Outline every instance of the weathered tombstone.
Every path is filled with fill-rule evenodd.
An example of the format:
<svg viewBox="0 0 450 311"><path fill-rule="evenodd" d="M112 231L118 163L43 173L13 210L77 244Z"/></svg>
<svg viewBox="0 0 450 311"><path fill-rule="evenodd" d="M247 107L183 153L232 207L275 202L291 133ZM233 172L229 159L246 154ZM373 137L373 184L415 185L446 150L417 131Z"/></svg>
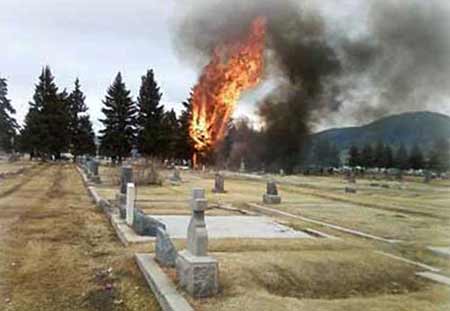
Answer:
<svg viewBox="0 0 450 311"><path fill-rule="evenodd" d="M136 196L135 187L134 183L129 183L127 184L126 203L126 223L130 226L132 226L134 217L135 197Z"/></svg>
<svg viewBox="0 0 450 311"><path fill-rule="evenodd" d="M242 158L240 165L240 172L243 173L246 171L246 167L245 162Z"/></svg>
<svg viewBox="0 0 450 311"><path fill-rule="evenodd" d="M353 194L357 192L358 191L354 188L350 187L345 187L345 192L348 193L353 193Z"/></svg>
<svg viewBox="0 0 450 311"><path fill-rule="evenodd" d="M99 169L98 171L99 166L99 162L94 159L93 158L90 162L90 164L91 180L95 183L99 183L101 182L99 174Z"/></svg>
<svg viewBox="0 0 450 311"><path fill-rule="evenodd" d="M181 179L180 172L176 167L173 172L173 174L170 178L170 181L176 183L181 182Z"/></svg>
<svg viewBox="0 0 450 311"><path fill-rule="evenodd" d="M176 259L178 255L177 251L170 238L168 234L165 230L161 228L157 228L156 231L157 232L156 237L155 254L155 258L162 266L169 267L175 267L176 263Z"/></svg>
<svg viewBox="0 0 450 311"><path fill-rule="evenodd" d="M215 193L225 193L224 184L224 177L222 174L218 173L216 173L215 176L215 180L214 187L212 191Z"/></svg>
<svg viewBox="0 0 450 311"><path fill-rule="evenodd" d="M135 211L133 219L133 223L132 225L133 229L136 233L137 234L141 236L150 236L155 237L157 234L157 229L160 228L165 229L165 225L156 219L150 216L146 215L140 210L137 207L133 210Z"/></svg>
<svg viewBox="0 0 450 311"><path fill-rule="evenodd" d="M425 170L424 173L424 183L429 183L431 181L432 177L431 172L429 170Z"/></svg>
<svg viewBox="0 0 450 311"><path fill-rule="evenodd" d="M126 194L127 188L127 184L133 182L133 170L131 166L123 166L121 169L121 174L120 193L125 194Z"/></svg>
<svg viewBox="0 0 450 311"><path fill-rule="evenodd" d="M121 218L124 219L126 218L126 211L125 207L126 203L126 198L127 184L133 182L133 170L131 166L122 166L121 170L120 183L120 190L116 198L117 198L120 215Z"/></svg>
<svg viewBox="0 0 450 311"><path fill-rule="evenodd" d="M216 259L207 255L208 237L204 217L205 210L207 207L207 203L206 199L197 197L204 195L204 191L200 189L195 189L193 193L193 197L191 201L191 205L193 214L187 231L188 239L187 250L180 252L176 260L177 277L180 283L181 287L185 288L189 294L195 298L209 297L217 294L219 285L218 282L218 263Z"/></svg>
<svg viewBox="0 0 450 311"><path fill-rule="evenodd" d="M281 198L278 193L277 186L275 181L269 181L268 183L267 181L266 192L263 196L263 203L266 204L280 204L281 202Z"/></svg>

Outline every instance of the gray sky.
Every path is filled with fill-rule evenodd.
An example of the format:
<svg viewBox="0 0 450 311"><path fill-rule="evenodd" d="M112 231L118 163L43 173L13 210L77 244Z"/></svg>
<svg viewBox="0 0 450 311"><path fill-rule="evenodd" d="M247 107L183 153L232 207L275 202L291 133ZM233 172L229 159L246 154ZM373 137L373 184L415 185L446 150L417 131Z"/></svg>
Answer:
<svg viewBox="0 0 450 311"><path fill-rule="evenodd" d="M141 77L147 69L153 68L157 79L163 92L163 102L167 108L181 109L180 103L188 96L191 87L195 85L200 68L196 68L178 57L171 38L171 23L177 11L176 3L191 4L186 0L168 0L162 1L144 0L1 0L0 13L0 37L3 43L0 60L0 76L8 78L9 84L9 96L18 112L17 117L21 122L27 111L41 67L48 64L53 69L58 87L70 90L75 79L79 77L87 99L90 115L96 129L101 128L98 119L101 115L102 100L108 87L119 70L123 73L124 78L134 97L137 95ZM338 4L331 0L324 1L320 8L324 13L332 17L328 19L329 24L336 29L344 26L338 21L346 21L343 31L356 33L363 30L357 27L352 27L352 19L364 17L363 0L341 0ZM235 115L251 114L255 111L254 102L271 86L269 81L252 93L243 97ZM338 115L332 116L318 128L351 125L359 121L341 117L347 115L344 110ZM450 114L450 106L446 100L439 111Z"/></svg>

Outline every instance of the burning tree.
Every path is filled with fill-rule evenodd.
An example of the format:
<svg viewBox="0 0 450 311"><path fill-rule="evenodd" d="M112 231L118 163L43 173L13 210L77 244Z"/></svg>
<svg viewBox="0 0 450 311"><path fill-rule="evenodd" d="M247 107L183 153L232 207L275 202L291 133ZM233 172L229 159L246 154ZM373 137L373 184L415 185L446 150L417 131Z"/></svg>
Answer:
<svg viewBox="0 0 450 311"><path fill-rule="evenodd" d="M257 17L252 22L248 33L243 39L218 45L214 50L210 62L204 69L198 83L193 90L192 103L192 118L190 123L189 132L194 144L195 151L193 159L194 167L197 161L197 156L204 156L224 138L228 121L242 92L257 85L260 81L264 66L264 59L263 55L265 43L266 21L265 17Z"/></svg>

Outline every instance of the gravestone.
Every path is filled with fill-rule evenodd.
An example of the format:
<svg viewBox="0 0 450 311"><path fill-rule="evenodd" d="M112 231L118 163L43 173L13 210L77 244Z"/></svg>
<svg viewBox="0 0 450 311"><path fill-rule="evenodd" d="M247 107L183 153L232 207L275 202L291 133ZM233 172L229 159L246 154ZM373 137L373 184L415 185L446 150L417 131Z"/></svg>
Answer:
<svg viewBox="0 0 450 311"><path fill-rule="evenodd" d="M135 200L136 194L135 187L134 183L129 183L127 184L126 203L126 223L130 226L134 225L133 224L134 214Z"/></svg>
<svg viewBox="0 0 450 311"><path fill-rule="evenodd" d="M215 180L214 187L212 191L212 192L217 193L225 193L224 184L224 177L222 174L218 173L216 173L215 176Z"/></svg>
<svg viewBox="0 0 450 311"><path fill-rule="evenodd" d="M170 176L170 181L176 183L181 182L181 180L180 171L176 168L175 168L171 177Z"/></svg>
<svg viewBox="0 0 450 311"><path fill-rule="evenodd" d="M266 204L280 204L281 202L281 198L278 193L276 181L268 181L266 187L266 192L263 196L263 203Z"/></svg>
<svg viewBox="0 0 450 311"><path fill-rule="evenodd" d="M192 215L187 234L187 249L179 253L176 262L177 277L181 286L186 289L189 294L195 298L201 298L213 296L218 293L218 263L216 259L207 255L208 239L204 215L208 203L204 197L204 190L200 189L194 189L193 193L193 197L191 201Z"/></svg>
<svg viewBox="0 0 450 311"><path fill-rule="evenodd" d="M245 173L246 169L245 161L242 159L240 165L240 171L241 173Z"/></svg>
<svg viewBox="0 0 450 311"><path fill-rule="evenodd" d="M168 267L175 267L176 261L178 255L177 251L170 238L167 232L162 228L156 228L157 235L156 236L155 255L155 259L163 266Z"/></svg>
<svg viewBox="0 0 450 311"><path fill-rule="evenodd" d="M120 189L120 193L125 195L127 190L127 184L133 182L133 170L131 166L123 166L121 169Z"/></svg>
<svg viewBox="0 0 450 311"><path fill-rule="evenodd" d="M166 226L164 224L152 217L147 215L139 209L135 207L134 212L135 210L132 227L136 234L143 236L148 236L155 237L157 234L157 228L161 228L165 230Z"/></svg>
<svg viewBox="0 0 450 311"><path fill-rule="evenodd" d="M345 187L345 192L348 193L357 193L357 192L356 188L350 187Z"/></svg>
<svg viewBox="0 0 450 311"><path fill-rule="evenodd" d="M99 166L99 162L94 159L93 159L89 162L90 166L91 180L95 183L99 183L101 182L99 174L99 169L98 171Z"/></svg>
<svg viewBox="0 0 450 311"><path fill-rule="evenodd" d="M429 170L425 170L424 173L424 177L423 182L425 183L429 183L431 181L432 177L432 175L430 171Z"/></svg>

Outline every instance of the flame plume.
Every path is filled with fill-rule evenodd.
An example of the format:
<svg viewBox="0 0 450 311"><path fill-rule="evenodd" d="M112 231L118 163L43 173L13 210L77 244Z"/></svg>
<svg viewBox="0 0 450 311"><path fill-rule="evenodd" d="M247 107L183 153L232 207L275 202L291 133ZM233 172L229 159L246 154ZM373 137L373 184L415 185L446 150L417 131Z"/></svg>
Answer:
<svg viewBox="0 0 450 311"><path fill-rule="evenodd" d="M213 52L210 63L204 68L198 84L194 87L192 101L192 117L189 130L190 135L194 142L194 147L197 153L201 154L213 148L225 136L226 126L240 96L242 92L257 85L260 81L264 66L264 59L263 55L265 43L266 25L266 18L261 16L254 19L250 26L249 33L241 40L216 46ZM193 156L195 165L197 155Z"/></svg>

